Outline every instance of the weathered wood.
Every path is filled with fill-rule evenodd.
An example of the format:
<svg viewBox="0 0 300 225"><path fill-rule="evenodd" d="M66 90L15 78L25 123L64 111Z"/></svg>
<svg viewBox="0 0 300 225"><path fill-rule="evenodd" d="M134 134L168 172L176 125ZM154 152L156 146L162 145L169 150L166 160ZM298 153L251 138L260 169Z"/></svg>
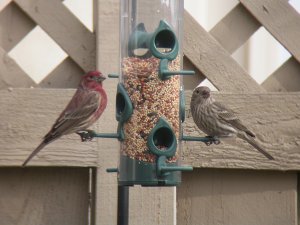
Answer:
<svg viewBox="0 0 300 225"><path fill-rule="evenodd" d="M177 196L178 204L177 224L184 225L198 224L223 225L235 225L248 224L297 225L297 173L293 172L286 173L270 171L225 170L209 169L196 169L191 173L183 173L183 183L178 188L178 194Z"/></svg>
<svg viewBox="0 0 300 225"><path fill-rule="evenodd" d="M117 43L119 42L119 0L113 0L109 1L103 0L97 0L94 6L95 10L94 25L96 33L97 58L96 61L97 69L101 70L104 74L111 73L119 73L119 47ZM111 140L100 139L101 148L98 152L98 162L96 187L95 212L95 220L97 225L117 224L117 178L116 174L108 173L104 170L107 168L115 168L118 166L119 150L120 146L117 140L112 149L111 144ZM113 90L109 94L109 100L107 108L111 112L108 114L104 114L104 120L108 122L108 124L100 124L111 132L116 132L117 128L117 122L114 117L115 109L115 96L118 79L109 79L105 81L107 89ZM115 43L113 44L107 44L109 43Z"/></svg>
<svg viewBox="0 0 300 225"><path fill-rule="evenodd" d="M13 1L11 0L2 0L0 3L0 11L1 11L8 5Z"/></svg>
<svg viewBox="0 0 300 225"><path fill-rule="evenodd" d="M143 224L144 225L174 225L175 223L174 217L175 217L175 209L176 187L144 187L136 186L131 188L130 189L130 196L129 203L130 201L129 216L129 224L139 225Z"/></svg>
<svg viewBox="0 0 300 225"><path fill-rule="evenodd" d="M241 141L233 141L233 143L216 145L208 147L202 143L183 142L183 154L184 162L197 167L238 168L263 169L286 170L298 170L300 166L299 160L300 154L300 114L299 93L267 93L265 94L215 94L215 97L233 109L249 128L256 132L261 144L275 157L275 161L267 160L249 145ZM39 143L41 139L51 126L74 92L74 90L52 89L11 89L0 91L0 103L1 107L0 116L1 120L0 161L0 166L19 166L28 155ZM82 143L77 135L68 135L50 144L28 165L79 166L100 166L104 168L116 166L119 145L117 140L99 139L86 143ZM100 132L115 132L117 125L112 116L114 112L114 89L107 84L110 102L108 107L103 116L93 128ZM195 126L191 118L187 118L184 127L184 134L196 136L202 135ZM190 90L186 94L186 101L188 106L190 99Z"/></svg>
<svg viewBox="0 0 300 225"><path fill-rule="evenodd" d="M198 167L223 168L240 168L259 169L282 170L300 170L300 94L296 93L241 94L223 94L214 94L215 98L234 110L247 127L255 133L259 142L268 152L274 156L275 160L269 160L247 143L241 140L227 140L218 145L212 145L208 147L203 143L187 142L183 143L183 162ZM187 118L184 125L184 134L194 136L203 136L204 134L200 132L192 120L192 118ZM186 98L187 108L189 108L191 92L186 92Z"/></svg>
<svg viewBox="0 0 300 225"><path fill-rule="evenodd" d="M183 84L186 90L186 88L194 89L192 88L194 88L206 78L201 72L202 71L199 71L197 67L196 68L188 58L184 56L183 59L183 69L186 70L190 70L195 71L195 75L183 76Z"/></svg>
<svg viewBox="0 0 300 225"><path fill-rule="evenodd" d="M0 91L0 103L1 107L0 114L0 166L20 166L30 153L40 142L42 138L49 130L54 122L73 95L74 90L60 89L8 89ZM82 143L79 136L75 134L63 137L45 147L27 166L35 166L39 165L46 166L97 166L98 154L98 149L97 140L90 142ZM97 124L93 128L97 130Z"/></svg>
<svg viewBox="0 0 300 225"><path fill-rule="evenodd" d="M0 13L0 45L4 50L8 52L28 33L35 27L35 23L13 2L12 2L6 6Z"/></svg>
<svg viewBox="0 0 300 225"><path fill-rule="evenodd" d="M186 57L214 84L218 90L236 91L264 92L263 88L259 86L251 76L247 74L244 70L214 38L209 34L185 11L184 16L184 39L183 50Z"/></svg>
<svg viewBox="0 0 300 225"><path fill-rule="evenodd" d="M10 225L16 225L41 224L45 225L62 224L68 224L77 225L88 224L88 168L4 168L0 168L0 212L1 224Z"/></svg>
<svg viewBox="0 0 300 225"><path fill-rule="evenodd" d="M231 54L246 42L261 26L259 22L245 9L243 5L239 4L229 12L215 27L211 29L209 33Z"/></svg>
<svg viewBox="0 0 300 225"><path fill-rule="evenodd" d="M298 62L300 62L300 44L299 40L300 32L300 16L298 12L286 1L278 0L242 0L240 2L244 5L269 32L295 57Z"/></svg>
<svg viewBox="0 0 300 225"><path fill-rule="evenodd" d="M263 82L262 85L267 91L274 91L272 92L281 91L300 91L300 65L296 60L294 57L291 57Z"/></svg>
<svg viewBox="0 0 300 225"><path fill-rule="evenodd" d="M72 59L85 71L95 70L95 35L88 30L62 3L60 0L45 1L27 0L15 0L19 7L27 13L40 27L46 31L48 35L52 37L60 46L63 50L67 52Z"/></svg>
<svg viewBox="0 0 300 225"><path fill-rule="evenodd" d="M26 74L12 58L7 54L5 50L0 47L0 90L5 88L12 87L29 87L34 86L36 85L34 81Z"/></svg>
<svg viewBox="0 0 300 225"><path fill-rule="evenodd" d="M68 57L59 64L52 72L39 83L39 87L50 88L77 88L77 87L84 72L70 57Z"/></svg>

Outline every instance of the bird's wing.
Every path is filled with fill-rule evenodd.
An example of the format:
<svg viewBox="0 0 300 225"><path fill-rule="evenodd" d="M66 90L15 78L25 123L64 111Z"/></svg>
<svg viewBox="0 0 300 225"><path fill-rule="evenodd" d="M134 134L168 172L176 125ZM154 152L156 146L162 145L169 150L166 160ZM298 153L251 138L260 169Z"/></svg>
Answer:
<svg viewBox="0 0 300 225"><path fill-rule="evenodd" d="M246 132L249 135L253 137L255 137L255 134L248 129L248 128L244 126L240 120L231 109L226 108L224 105L218 102L214 102L213 105L213 109L221 120L229 124L235 128L242 131Z"/></svg>
<svg viewBox="0 0 300 225"><path fill-rule="evenodd" d="M83 90L78 89L69 103L65 109L56 121L49 133L45 136L46 140L48 135L48 137L60 136L66 134L72 133L81 129L85 129L90 118L98 109L100 105L101 97L99 93L95 91L91 91Z"/></svg>

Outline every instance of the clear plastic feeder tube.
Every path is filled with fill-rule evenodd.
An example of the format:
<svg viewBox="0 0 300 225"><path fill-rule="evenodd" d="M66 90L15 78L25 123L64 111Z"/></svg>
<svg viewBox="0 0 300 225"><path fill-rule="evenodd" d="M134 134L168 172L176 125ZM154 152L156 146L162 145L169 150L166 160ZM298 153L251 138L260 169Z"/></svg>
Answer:
<svg viewBox="0 0 300 225"><path fill-rule="evenodd" d="M117 96L117 118L119 122L119 129L123 136L121 143L121 155L119 173L119 180L132 184L155 185L160 183L172 185L180 182L180 175L175 171L171 175L155 173L152 168L160 169L157 165L158 161L164 163L163 168L167 171L167 166L177 166L179 159L179 141L181 130L182 109L181 105L181 76L176 74L176 71L180 71L182 66L181 41L183 6L183 0L121 0L121 31L120 35L121 47L120 62L121 66L119 89ZM123 169L132 174L122 175Z"/></svg>

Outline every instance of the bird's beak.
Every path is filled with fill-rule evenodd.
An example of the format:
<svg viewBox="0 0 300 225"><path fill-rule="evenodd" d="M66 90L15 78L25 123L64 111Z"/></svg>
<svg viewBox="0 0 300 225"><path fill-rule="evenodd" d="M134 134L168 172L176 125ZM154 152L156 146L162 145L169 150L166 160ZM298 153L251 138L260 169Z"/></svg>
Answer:
<svg viewBox="0 0 300 225"><path fill-rule="evenodd" d="M206 99L210 97L210 93L205 91L203 94L203 97Z"/></svg>
<svg viewBox="0 0 300 225"><path fill-rule="evenodd" d="M107 78L104 76L99 76L101 77L97 77L96 81L100 83L101 82L105 80Z"/></svg>

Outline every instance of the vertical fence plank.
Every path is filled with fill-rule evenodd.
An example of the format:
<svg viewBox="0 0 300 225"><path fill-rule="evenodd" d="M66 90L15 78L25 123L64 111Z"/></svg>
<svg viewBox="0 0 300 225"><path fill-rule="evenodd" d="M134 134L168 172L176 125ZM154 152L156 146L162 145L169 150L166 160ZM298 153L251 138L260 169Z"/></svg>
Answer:
<svg viewBox="0 0 300 225"><path fill-rule="evenodd" d="M87 224L88 206L88 168L4 168L0 168L0 218L1 224L10 225L42 225L68 225L66 224L78 225Z"/></svg>
<svg viewBox="0 0 300 225"><path fill-rule="evenodd" d="M219 225L261 224L268 225L297 225L297 173L293 172L285 173L284 172L233 170L198 169L193 173L184 173L183 178L184 182L178 189L178 205L180 213L177 218L180 225L202 224Z"/></svg>

